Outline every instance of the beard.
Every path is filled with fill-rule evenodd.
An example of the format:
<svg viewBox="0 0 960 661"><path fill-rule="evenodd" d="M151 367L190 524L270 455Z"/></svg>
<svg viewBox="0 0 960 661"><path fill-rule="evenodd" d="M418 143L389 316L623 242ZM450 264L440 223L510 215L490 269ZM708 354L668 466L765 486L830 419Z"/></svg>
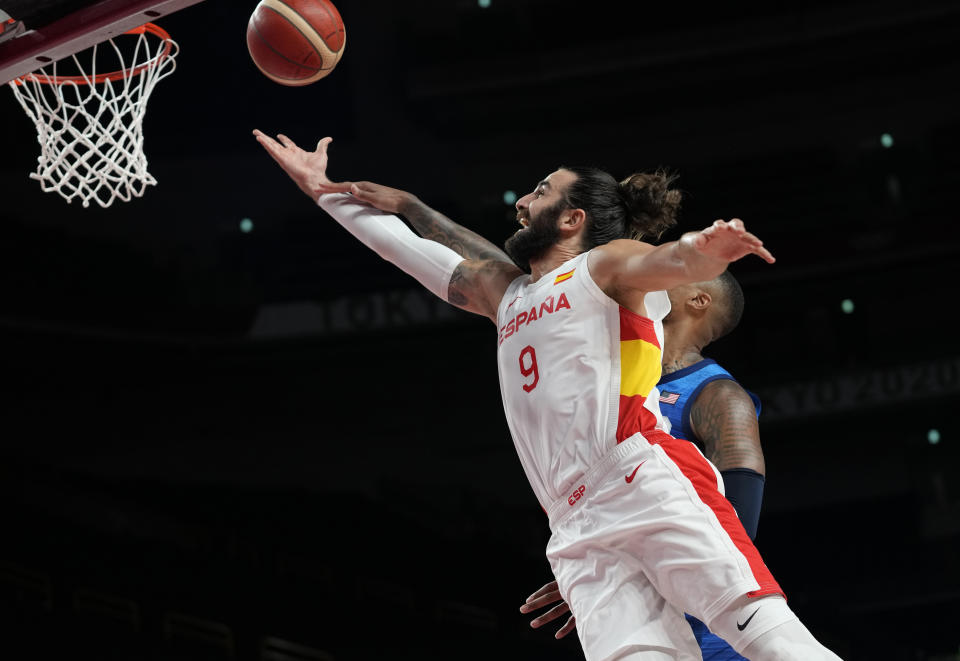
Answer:
<svg viewBox="0 0 960 661"><path fill-rule="evenodd" d="M528 226L507 239L504 245L505 251L520 268L529 273L530 269L530 261L543 256L560 238L560 230L556 222L567 205L561 200L550 207L541 211L536 218L528 217Z"/></svg>

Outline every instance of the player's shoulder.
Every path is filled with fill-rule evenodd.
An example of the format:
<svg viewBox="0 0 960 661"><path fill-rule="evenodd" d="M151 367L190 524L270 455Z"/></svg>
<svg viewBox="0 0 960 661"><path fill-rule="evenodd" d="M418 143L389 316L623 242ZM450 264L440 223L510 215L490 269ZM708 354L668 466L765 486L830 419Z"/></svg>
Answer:
<svg viewBox="0 0 960 661"><path fill-rule="evenodd" d="M757 402L751 394L732 377L725 377L715 378L704 385L697 394L691 405L694 409L709 410L722 412L726 415L734 415L741 411L755 417L758 411Z"/></svg>
<svg viewBox="0 0 960 661"><path fill-rule="evenodd" d="M615 239L607 243L596 246L589 251L588 260L589 267L596 280L608 276L614 277L628 260L641 256L652 250L654 246L648 243L631 239Z"/></svg>
<svg viewBox="0 0 960 661"><path fill-rule="evenodd" d="M602 255L608 255L613 256L637 254L643 254L652 250L655 246L649 243L643 241L632 239L615 239L593 248L592 252Z"/></svg>
<svg viewBox="0 0 960 661"><path fill-rule="evenodd" d="M734 379L729 373L723 372L704 385L700 394L710 391L721 393L728 395L743 393L747 397L747 390Z"/></svg>

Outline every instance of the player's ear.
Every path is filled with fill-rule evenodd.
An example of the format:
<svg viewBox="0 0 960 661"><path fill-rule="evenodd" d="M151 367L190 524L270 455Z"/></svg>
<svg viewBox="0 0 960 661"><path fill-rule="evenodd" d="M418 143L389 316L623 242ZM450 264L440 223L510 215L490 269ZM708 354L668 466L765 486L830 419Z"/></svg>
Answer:
<svg viewBox="0 0 960 661"><path fill-rule="evenodd" d="M712 298L710 294L703 290L695 290L692 295L687 301L690 306L697 310L705 310L709 308L712 303Z"/></svg>
<svg viewBox="0 0 960 661"><path fill-rule="evenodd" d="M586 214L583 209L575 208L577 209L566 209L562 214L560 220L560 225L562 230L566 230L574 232L580 229L585 223Z"/></svg>

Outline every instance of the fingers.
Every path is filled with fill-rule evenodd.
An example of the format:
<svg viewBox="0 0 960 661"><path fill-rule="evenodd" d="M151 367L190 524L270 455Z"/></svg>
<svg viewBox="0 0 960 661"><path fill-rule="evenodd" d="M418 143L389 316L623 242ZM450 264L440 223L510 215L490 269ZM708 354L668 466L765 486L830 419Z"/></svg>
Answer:
<svg viewBox="0 0 960 661"><path fill-rule="evenodd" d="M275 140L258 129L253 129L253 135L264 145L270 144L279 149L281 147L293 149L299 149L295 142L290 138L284 134L278 134ZM333 137L326 137L317 142L317 151L325 153L328 145L332 142Z"/></svg>
<svg viewBox="0 0 960 661"><path fill-rule="evenodd" d="M358 199L368 202L373 202L373 191L363 184L365 182L354 182L350 188L350 192Z"/></svg>
<svg viewBox="0 0 960 661"><path fill-rule="evenodd" d="M279 147L276 142L270 137L256 128L253 132L253 134L259 143L265 146L272 145Z"/></svg>
<svg viewBox="0 0 960 661"><path fill-rule="evenodd" d="M763 246L763 241L753 234L746 231L741 220L735 219L731 223L735 222L739 224L739 228L742 233L740 238L749 248L752 252L771 264L776 261L771 252Z"/></svg>
<svg viewBox="0 0 960 661"><path fill-rule="evenodd" d="M352 187L355 185L351 182L331 183L326 184L321 184L316 187L316 192L320 194L333 193L343 193L352 192Z"/></svg>
<svg viewBox="0 0 960 661"><path fill-rule="evenodd" d="M740 219L735 218L728 221L720 219L714 221L709 227L705 228L702 232L709 235L717 234L725 232L741 233L745 232L745 227L743 223Z"/></svg>
<svg viewBox="0 0 960 661"><path fill-rule="evenodd" d="M575 616L571 615L566 622L563 627L556 632L555 637L557 639L561 639L567 635L572 631L575 630L576 621Z"/></svg>
<svg viewBox="0 0 960 661"><path fill-rule="evenodd" d="M546 592L538 597L531 596L530 600L521 606L520 612L525 613L531 612L562 600L562 597L558 591L554 591L550 592Z"/></svg>
<svg viewBox="0 0 960 661"><path fill-rule="evenodd" d="M569 606L564 602L561 603L542 615L532 620L530 624L531 628L538 628L556 619L569 612Z"/></svg>
<svg viewBox="0 0 960 661"><path fill-rule="evenodd" d="M527 603L550 592L558 591L558 585L556 581L551 581L543 586L535 592L525 599Z"/></svg>
<svg viewBox="0 0 960 661"><path fill-rule="evenodd" d="M255 135L257 140L265 149L268 153L276 162L282 166L286 165L285 164L283 156L284 152L284 148L270 137L258 131L255 131Z"/></svg>
<svg viewBox="0 0 960 661"><path fill-rule="evenodd" d="M752 250L756 254L769 263L773 264L776 260L772 253L761 245Z"/></svg>

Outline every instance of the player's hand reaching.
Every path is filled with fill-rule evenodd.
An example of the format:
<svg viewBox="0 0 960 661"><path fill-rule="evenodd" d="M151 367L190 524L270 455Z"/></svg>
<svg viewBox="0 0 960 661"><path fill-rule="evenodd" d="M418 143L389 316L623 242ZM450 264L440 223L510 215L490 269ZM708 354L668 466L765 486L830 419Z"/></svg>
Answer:
<svg viewBox="0 0 960 661"><path fill-rule="evenodd" d="M410 204L418 201L415 196L405 191L365 181L354 182L331 183L319 186L316 191L317 194L345 192L351 193L355 198L388 213L404 214L404 208L409 208Z"/></svg>
<svg viewBox="0 0 960 661"><path fill-rule="evenodd" d="M747 231L741 219L733 219L729 221L718 220L705 229L698 232L689 232L680 239L681 244L685 243L698 252L706 256L729 262L735 261L749 254L756 254L769 263L774 263L775 259L771 253L763 247L763 243L758 237Z"/></svg>
<svg viewBox="0 0 960 661"><path fill-rule="evenodd" d="M548 583L527 598L526 602L520 607L520 613L528 613L557 602L561 602L545 613L537 617L530 622L530 627L537 628L558 618L569 612L569 607L561 595L556 580ZM575 629L575 617L571 614L564 625L553 635L557 639L561 639Z"/></svg>
<svg viewBox="0 0 960 661"><path fill-rule="evenodd" d="M318 197L317 189L321 186L333 184L326 175L326 170L328 161L327 148L332 141L332 137L325 137L318 142L316 149L312 152L308 152L300 148L289 138L282 134L278 134L278 141L255 129L253 133L257 140L298 186L302 191L314 200Z"/></svg>

